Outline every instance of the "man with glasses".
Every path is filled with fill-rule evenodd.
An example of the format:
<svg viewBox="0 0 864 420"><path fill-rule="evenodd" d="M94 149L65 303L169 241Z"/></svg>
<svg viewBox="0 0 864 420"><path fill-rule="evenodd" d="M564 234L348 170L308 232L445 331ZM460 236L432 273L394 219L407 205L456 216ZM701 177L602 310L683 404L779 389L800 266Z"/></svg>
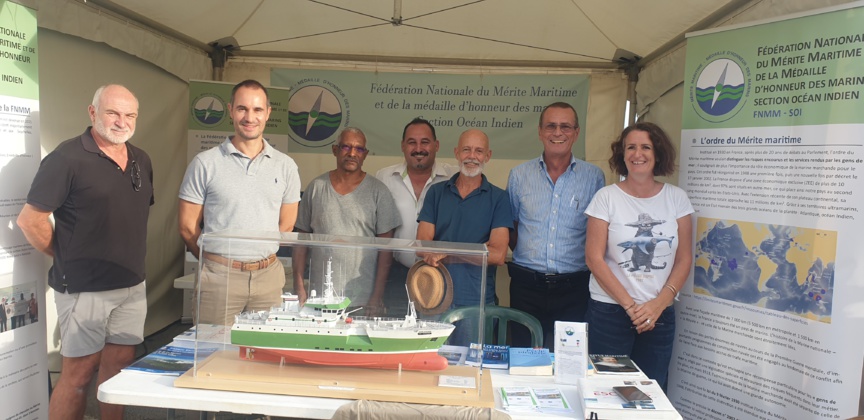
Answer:
<svg viewBox="0 0 864 420"><path fill-rule="evenodd" d="M540 320L545 336L544 345L551 348L553 344L555 320L583 322L589 296L588 288L590 273L585 262L585 247L587 220L584 211L596 192L605 185L604 175L598 167L573 157L572 150L580 131L577 113L571 105L563 102L556 102L545 107L540 116L538 134L544 150L541 156L511 169L507 187L516 231L510 237L510 247L513 251L513 260L509 263L511 307L530 313ZM515 325L512 331L512 345L527 348L531 343L529 330Z"/></svg>
<svg viewBox="0 0 864 420"><path fill-rule="evenodd" d="M401 142L401 149L405 158L403 162L379 170L376 175L388 188L392 194L402 220L402 225L395 230L394 238L415 240L417 229L417 218L429 188L434 184L445 181L458 171L458 167L444 163L436 162L436 155L440 145L436 135L434 126L427 120L420 118L415 118L404 127ZM385 299L388 312L394 315L406 314L407 308L406 278L410 267L414 264L416 257L413 252L396 252L394 256L395 262L391 267L385 294Z"/></svg>
<svg viewBox="0 0 864 420"><path fill-rule="evenodd" d="M289 232L293 230L300 198L300 181L297 165L289 156L276 150L262 137L271 111L267 89L256 80L246 80L234 86L228 108L235 132L218 146L200 153L190 162L180 188L178 216L180 234L191 253L204 259L197 289L200 299L197 303L196 319L197 323L232 325L236 315L244 311L267 310L280 303L285 280L285 269L275 254L279 246L278 241L254 243L213 239L201 244L198 239L204 233L232 230L253 234L265 232Z"/></svg>
<svg viewBox="0 0 864 420"><path fill-rule="evenodd" d="M109 85L98 88L88 109L92 124L81 135L62 143L43 159L17 222L29 242L36 249L54 258L47 283L54 289L61 341L62 369L50 399L48 418L83 418L89 385L94 374L98 369L98 385L112 377L134 360L135 346L143 341L143 330L146 313L145 262L147 227L150 206L154 203L153 174L150 158L147 153L127 142L134 135L138 113L138 99L126 88L119 85ZM100 403L101 419L123 418L123 406ZM53 213L55 221L53 227L48 217Z"/></svg>
<svg viewBox="0 0 864 420"><path fill-rule="evenodd" d="M382 182L362 170L363 163L368 153L366 137L360 129L349 127L340 133L337 143L332 146L332 152L336 159L336 169L325 173L310 182L300 205L296 226L297 231L307 233L392 238L395 229L401 225L401 219L391 193ZM307 260L306 250L294 247L293 251L294 287L301 303L307 299L310 290L323 291L324 265L328 256L332 258L333 279L336 290L344 290L345 296L351 299L353 306L365 308L364 315L375 316L384 314L383 297L392 255L389 251L380 253L358 249L331 250L326 257L317 248ZM308 290L304 282L304 272L309 263L309 281Z"/></svg>

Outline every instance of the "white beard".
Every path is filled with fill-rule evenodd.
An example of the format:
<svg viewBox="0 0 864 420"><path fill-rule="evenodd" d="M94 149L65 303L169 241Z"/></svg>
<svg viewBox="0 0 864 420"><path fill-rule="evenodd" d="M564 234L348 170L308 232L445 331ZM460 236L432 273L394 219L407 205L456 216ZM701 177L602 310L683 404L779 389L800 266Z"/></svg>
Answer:
<svg viewBox="0 0 864 420"><path fill-rule="evenodd" d="M474 177L478 176L482 173L485 166L483 162L471 159L467 159L459 163L461 174L467 177ZM465 165L468 163L473 163L479 165L475 168L469 168Z"/></svg>
<svg viewBox="0 0 864 420"><path fill-rule="evenodd" d="M101 120L97 118L94 123L94 128L97 133L102 137L108 141L113 144L122 144L129 140L134 134L134 130L127 129L126 132L120 133L111 130L107 128Z"/></svg>

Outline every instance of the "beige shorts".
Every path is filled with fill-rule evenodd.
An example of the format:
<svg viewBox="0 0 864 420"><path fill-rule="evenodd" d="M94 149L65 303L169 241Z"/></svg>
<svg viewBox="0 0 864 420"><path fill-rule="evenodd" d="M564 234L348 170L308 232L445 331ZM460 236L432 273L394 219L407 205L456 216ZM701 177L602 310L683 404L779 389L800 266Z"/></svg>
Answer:
<svg viewBox="0 0 864 420"><path fill-rule="evenodd" d="M147 309L145 281L133 287L97 292L61 293L55 290L54 294L61 336L61 355L65 357L81 357L97 353L103 349L106 343L122 345L136 345L143 342L143 332Z"/></svg>

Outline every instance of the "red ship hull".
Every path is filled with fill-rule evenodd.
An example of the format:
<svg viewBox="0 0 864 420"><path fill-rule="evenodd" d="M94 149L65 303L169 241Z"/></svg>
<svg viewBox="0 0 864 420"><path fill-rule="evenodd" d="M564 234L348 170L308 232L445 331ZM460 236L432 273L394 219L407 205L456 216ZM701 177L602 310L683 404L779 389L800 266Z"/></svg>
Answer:
<svg viewBox="0 0 864 420"><path fill-rule="evenodd" d="M241 346L238 351L241 359L267 362L316 365L390 369L398 369L400 365L403 370L433 371L445 369L448 365L447 359L433 351L408 353L338 352L275 349Z"/></svg>

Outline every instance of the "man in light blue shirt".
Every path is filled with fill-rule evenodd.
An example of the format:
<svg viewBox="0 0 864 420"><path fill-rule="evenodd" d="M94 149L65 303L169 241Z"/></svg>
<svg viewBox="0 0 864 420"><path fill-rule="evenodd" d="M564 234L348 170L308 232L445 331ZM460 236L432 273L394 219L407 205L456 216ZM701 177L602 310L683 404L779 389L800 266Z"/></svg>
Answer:
<svg viewBox="0 0 864 420"><path fill-rule="evenodd" d="M516 231L510 237L510 247L513 251L513 261L509 263L511 307L530 313L540 320L545 336L544 347L552 347L555 320L582 322L587 308L590 273L585 262L585 245L587 221L584 211L596 192L605 185L605 177L601 170L596 166L575 158L572 153L572 147L578 137L580 129L575 109L567 103L559 102L547 106L541 114L538 134L544 150L542 155L518 166L511 170L507 190L509 194ZM514 326L512 333L512 346L527 347L531 344L529 330Z"/></svg>

